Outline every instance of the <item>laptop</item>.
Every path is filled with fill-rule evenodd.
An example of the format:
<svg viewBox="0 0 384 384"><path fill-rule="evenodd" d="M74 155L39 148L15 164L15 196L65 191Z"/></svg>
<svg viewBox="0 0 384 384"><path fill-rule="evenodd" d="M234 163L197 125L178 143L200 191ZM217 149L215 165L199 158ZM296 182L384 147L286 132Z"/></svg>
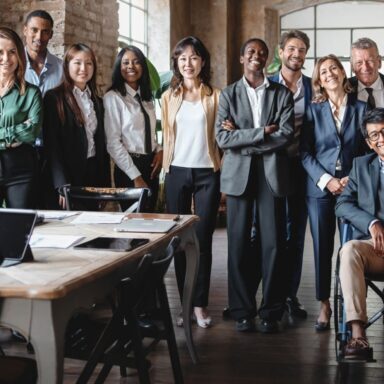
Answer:
<svg viewBox="0 0 384 384"><path fill-rule="evenodd" d="M154 233L165 233L174 227L178 223L173 220L151 219L142 219L136 218L138 219L132 218L134 219L129 219L122 221L119 225L114 228L115 231L120 232L133 232Z"/></svg>
<svg viewBox="0 0 384 384"><path fill-rule="evenodd" d="M5 209L0 209L0 258L1 262L0 267L6 267L18 264L24 261L33 261L33 256L29 244L30 237L38 217L37 212L31 210Z"/></svg>

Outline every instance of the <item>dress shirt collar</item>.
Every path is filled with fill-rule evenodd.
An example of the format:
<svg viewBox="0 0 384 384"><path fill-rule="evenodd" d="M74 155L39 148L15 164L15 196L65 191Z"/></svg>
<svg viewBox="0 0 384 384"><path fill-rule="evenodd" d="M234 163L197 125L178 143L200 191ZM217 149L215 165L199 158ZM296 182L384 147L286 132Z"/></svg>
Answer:
<svg viewBox="0 0 384 384"><path fill-rule="evenodd" d="M340 109L338 115L339 118L341 118L341 116L345 109L347 102L347 95L346 93L341 104ZM328 99L332 112L332 113L335 117L335 113L337 109L335 104L330 100L332 99Z"/></svg>
<svg viewBox="0 0 384 384"><path fill-rule="evenodd" d="M382 91L383 89L383 83L381 79L380 74L377 79L369 88L373 88L371 89L376 90ZM359 81L358 82L358 93L368 87L366 86Z"/></svg>
<svg viewBox="0 0 384 384"><path fill-rule="evenodd" d="M135 97L136 94L139 94L140 96L140 86L137 91L135 90L129 85L125 82L125 84L124 82L125 88L127 92L127 93L133 97Z"/></svg>
<svg viewBox="0 0 384 384"><path fill-rule="evenodd" d="M48 68L55 64L55 57L47 49L47 51L44 63L44 67ZM29 69L33 69L31 65L30 58L28 52L27 47L25 47L26 58L27 64L27 68Z"/></svg>
<svg viewBox="0 0 384 384"><path fill-rule="evenodd" d="M248 82L245 76L243 76L243 82L246 88L247 89L251 89L257 92L263 90L268 87L270 83L269 82L268 78L265 76L264 75L264 80L262 84L254 89Z"/></svg>
<svg viewBox="0 0 384 384"><path fill-rule="evenodd" d="M91 95L91 92L88 86L89 85L87 85L83 92L80 88L79 88L76 86L73 87L73 93L76 94L81 97L82 96L86 94L90 99Z"/></svg>
<svg viewBox="0 0 384 384"><path fill-rule="evenodd" d="M303 76L301 73L301 75L297 82L296 83L297 88L300 89L301 89L301 88L303 84ZM287 86L286 82L281 73L281 70L279 73L279 83L282 84L287 87Z"/></svg>

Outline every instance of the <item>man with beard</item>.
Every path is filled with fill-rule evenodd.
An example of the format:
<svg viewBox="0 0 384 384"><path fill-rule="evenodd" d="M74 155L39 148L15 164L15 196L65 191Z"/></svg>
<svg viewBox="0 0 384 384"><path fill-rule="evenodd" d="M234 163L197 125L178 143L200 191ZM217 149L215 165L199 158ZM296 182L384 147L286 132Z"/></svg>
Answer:
<svg viewBox="0 0 384 384"><path fill-rule="evenodd" d="M263 298L258 311L261 320L259 330L265 333L278 332L278 323L284 311L286 297L285 276L285 234L286 230L285 209L285 198L288 194L290 181L287 166L286 148L293 136L294 116L293 95L286 87L268 80L263 73L268 56L268 49L263 39L251 38L242 45L240 53L240 62L243 66L244 77L225 88L221 93L216 122L216 138L218 145L225 151L221 175L221 191L227 195L228 269L228 289L230 313L236 321L236 330L242 332L254 331L254 318L257 314L255 297L258 286L258 275L262 276ZM250 238L254 200L256 203L256 230L260 239L258 248L252 250Z"/></svg>
<svg viewBox="0 0 384 384"><path fill-rule="evenodd" d="M49 52L47 46L53 35L53 27L54 23L50 14L43 10L35 10L28 14L25 22L23 32L26 44L25 48L27 61L26 66L25 78L28 82L38 86L43 96L49 90L55 87L61 83L63 73L62 64L62 60ZM51 177L45 169L45 161L42 138L42 132L36 140L35 145L37 150L39 159L38 182L36 186L36 203L39 208L48 208L52 206L49 199L56 199L51 181Z"/></svg>
<svg viewBox="0 0 384 384"><path fill-rule="evenodd" d="M291 145L287 149L289 159L290 173L293 180L293 191L287 198L286 202L287 224L287 290L287 308L290 315L299 318L306 318L307 313L297 298L297 294L301 278L306 225L308 216L307 209L305 202L305 172L302 166L299 154L299 144L301 127L302 127L306 109L311 100L312 96L311 79L301 73L310 44L308 36L303 32L299 30L292 30L282 34L279 46L279 53L281 61L281 71L269 79L286 86L292 92L295 104L294 108L295 114L295 127L294 139Z"/></svg>
<svg viewBox="0 0 384 384"><path fill-rule="evenodd" d="M365 37L359 39L352 44L351 49L351 63L352 69L355 74L350 80L351 85L354 86L358 99L368 103L368 109L372 109L376 107L384 107L384 75L380 74L379 70L382 64L377 45L374 41Z"/></svg>

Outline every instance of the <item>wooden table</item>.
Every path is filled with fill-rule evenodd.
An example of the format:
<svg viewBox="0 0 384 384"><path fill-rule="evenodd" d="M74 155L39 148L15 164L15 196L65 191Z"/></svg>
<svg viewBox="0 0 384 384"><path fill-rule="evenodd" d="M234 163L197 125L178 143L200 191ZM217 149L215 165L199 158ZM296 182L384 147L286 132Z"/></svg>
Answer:
<svg viewBox="0 0 384 384"><path fill-rule="evenodd" d="M122 237L135 237L150 238L150 243L130 252L120 252L65 249L33 249L34 262L20 264L12 267L0 269L0 323L24 334L34 347L38 367L39 383L47 384L62 383L63 377L64 349L64 338L67 322L78 308L88 308L111 292L122 277L129 275L143 255L150 252L157 253L164 250L173 236L178 235L181 239L181 247L186 251L187 269L183 298L183 316L186 341L192 360L196 363L197 357L192 338L191 327L191 317L192 299L199 260L199 250L193 224L199 219L195 216L183 216L176 226L167 234L127 233L118 233L113 231L114 224L71 225L72 217L62 221L52 222L36 227L34 231L39 234L67 234L83 236L89 239L99 236Z"/></svg>

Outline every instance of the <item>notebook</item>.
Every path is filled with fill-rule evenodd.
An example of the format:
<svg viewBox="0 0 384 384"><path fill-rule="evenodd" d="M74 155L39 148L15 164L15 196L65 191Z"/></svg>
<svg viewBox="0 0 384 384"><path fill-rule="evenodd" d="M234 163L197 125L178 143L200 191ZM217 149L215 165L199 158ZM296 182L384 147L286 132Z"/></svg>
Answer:
<svg viewBox="0 0 384 384"><path fill-rule="evenodd" d="M134 218L125 220L115 227L114 230L118 232L134 232L155 233L165 233L174 227L178 223L173 220L148 219L138 219Z"/></svg>
<svg viewBox="0 0 384 384"><path fill-rule="evenodd" d="M0 266L5 267L11 266L22 262L23 261L33 261L33 256L29 245L29 241L38 216L35 211L10 209L0 209L0 260L2 259Z"/></svg>

